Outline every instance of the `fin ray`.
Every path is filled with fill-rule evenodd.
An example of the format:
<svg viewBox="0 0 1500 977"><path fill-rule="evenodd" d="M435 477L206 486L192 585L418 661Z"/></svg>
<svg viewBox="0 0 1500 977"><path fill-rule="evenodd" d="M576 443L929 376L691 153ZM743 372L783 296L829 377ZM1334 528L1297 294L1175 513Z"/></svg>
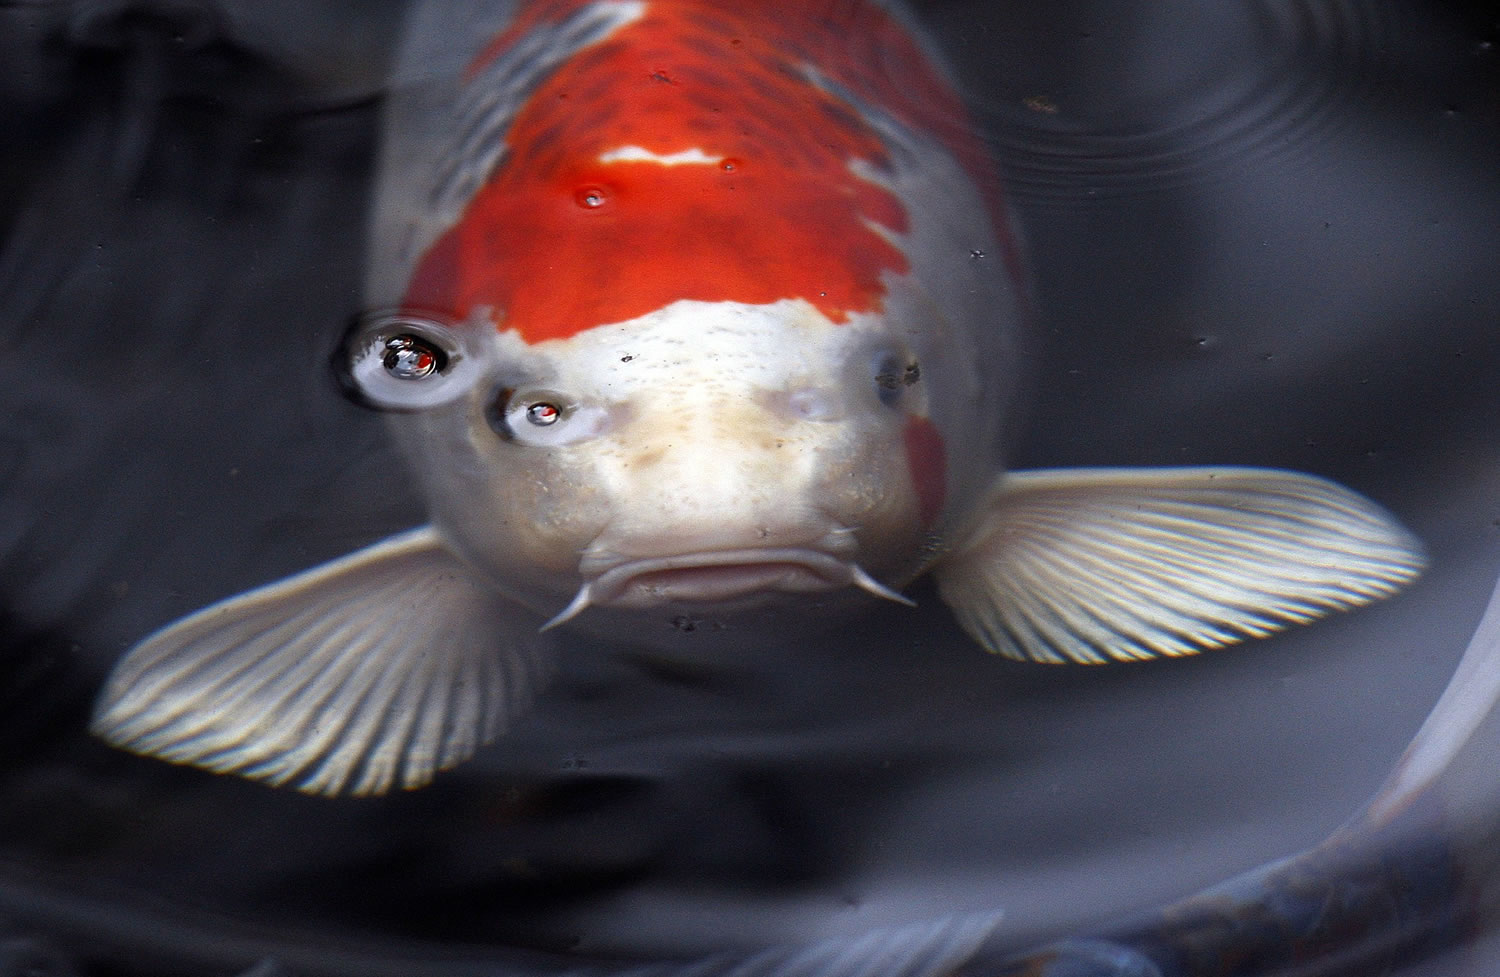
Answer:
<svg viewBox="0 0 1500 977"><path fill-rule="evenodd" d="M339 560L206 608L150 636L126 654L106 685L92 725L96 734L133 751L320 793L370 794L426 783L436 772L464 760L524 709L545 678L551 642L537 633L533 616L499 597L445 549L431 529L421 529L392 538Z"/></svg>
<svg viewBox="0 0 1500 977"><path fill-rule="evenodd" d="M1418 575L1424 562L1419 544L1385 512L1353 492L1313 475L1247 467L1033 471L1002 476L971 533L937 568L938 589L967 631L988 649L1019 660L1092 663L1182 655L1259 636L1385 597Z"/></svg>

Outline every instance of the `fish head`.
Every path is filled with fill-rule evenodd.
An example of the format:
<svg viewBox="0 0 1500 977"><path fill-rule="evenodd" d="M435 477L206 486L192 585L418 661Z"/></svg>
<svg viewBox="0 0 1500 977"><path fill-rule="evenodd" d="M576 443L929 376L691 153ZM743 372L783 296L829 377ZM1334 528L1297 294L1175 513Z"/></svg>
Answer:
<svg viewBox="0 0 1500 977"><path fill-rule="evenodd" d="M945 528L964 502L964 486L986 483L994 467L947 449L944 437L985 438L988 414L962 408L980 394L972 367L935 340L944 334L933 306L895 288L885 309L835 323L804 299L762 304L681 300L627 322L598 326L567 338L528 343L483 309L461 324L408 314L376 317L355 332L348 347L352 380L365 401L389 410L395 434L421 486L431 519L455 552L502 593L556 620L619 622L608 610L714 614L719 621L762 608L857 606L861 590L892 599L939 554Z"/></svg>
<svg viewBox="0 0 1500 977"><path fill-rule="evenodd" d="M458 78L414 85L391 116L366 294L370 306L442 311L428 337L449 354L435 376L403 381L384 366L391 337L377 321L350 349L364 400L394 409L392 424L422 486L431 520L455 552L507 596L558 619L603 620L603 610L725 614L755 607L815 606L818 616L864 591L890 596L934 562L946 534L995 476L1011 331L1019 316L1018 258L992 171L944 74L885 5L854 5L850 35L800 11L726 5L709 17L695 4L594 3L561 22L545 4L468 56ZM639 75L641 58L674 66Z"/></svg>

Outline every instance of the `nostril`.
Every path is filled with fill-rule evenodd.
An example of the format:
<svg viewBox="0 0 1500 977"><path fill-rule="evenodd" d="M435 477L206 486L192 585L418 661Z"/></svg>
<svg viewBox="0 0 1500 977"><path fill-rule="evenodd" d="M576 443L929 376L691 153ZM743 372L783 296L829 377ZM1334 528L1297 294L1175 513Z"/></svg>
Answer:
<svg viewBox="0 0 1500 977"><path fill-rule="evenodd" d="M833 418L836 412L833 400L826 392L815 388L802 388L785 393L784 405L787 413L798 419L813 421L827 420Z"/></svg>

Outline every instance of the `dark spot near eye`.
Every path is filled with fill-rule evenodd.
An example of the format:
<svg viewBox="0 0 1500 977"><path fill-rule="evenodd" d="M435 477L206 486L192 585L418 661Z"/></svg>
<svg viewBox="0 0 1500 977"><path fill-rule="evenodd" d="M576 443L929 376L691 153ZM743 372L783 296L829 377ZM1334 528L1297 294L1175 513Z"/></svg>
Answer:
<svg viewBox="0 0 1500 977"><path fill-rule="evenodd" d="M633 354L628 354L620 357L620 362L625 363L631 362L635 358Z"/></svg>
<svg viewBox="0 0 1500 977"><path fill-rule="evenodd" d="M496 433L509 440L514 437L506 421L505 416L508 405L515 392L514 388L500 388L491 398L485 409L485 414L488 424Z"/></svg>
<svg viewBox="0 0 1500 977"><path fill-rule="evenodd" d="M896 390L903 386L911 386L920 380L920 369L918 363L912 362L904 367L898 375L894 368L894 364L876 375L875 379L878 386L885 390Z"/></svg>
<svg viewBox="0 0 1500 977"><path fill-rule="evenodd" d="M916 362L912 361L903 366L893 357L887 357L880 361L874 376L878 395L882 403L892 407L896 406L900 401L901 389L914 385L920 379L920 368Z"/></svg>

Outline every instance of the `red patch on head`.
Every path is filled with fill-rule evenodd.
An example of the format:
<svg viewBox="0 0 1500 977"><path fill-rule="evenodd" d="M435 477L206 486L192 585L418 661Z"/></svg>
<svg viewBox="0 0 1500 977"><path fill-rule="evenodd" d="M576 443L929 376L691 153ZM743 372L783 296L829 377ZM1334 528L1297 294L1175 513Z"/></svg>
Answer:
<svg viewBox="0 0 1500 977"><path fill-rule="evenodd" d="M925 417L912 416L902 430L909 473L918 501L919 517L923 528L931 527L941 512L945 501L947 480L945 447L943 439L935 425Z"/></svg>
<svg viewBox="0 0 1500 977"><path fill-rule="evenodd" d="M877 8L857 8L859 23L826 20L801 4L719 3L712 0L647 0L645 15L578 53L547 75L509 125L506 158L471 201L462 218L423 257L406 296L408 304L465 317L475 306L491 306L529 342L567 337L597 325L633 319L681 299L761 304L803 298L835 322L881 306L884 273L904 273L907 259L872 224L898 234L908 227L901 200L850 169L857 159L877 169L889 164L885 143L855 106L810 80L809 66L861 100L937 136L975 173L988 173L957 101L899 25ZM585 4L574 0L535 0L478 60L473 71L505 52L529 28L557 21ZM600 155L627 145L665 156L695 149L723 163L668 165L645 161L597 162Z"/></svg>

